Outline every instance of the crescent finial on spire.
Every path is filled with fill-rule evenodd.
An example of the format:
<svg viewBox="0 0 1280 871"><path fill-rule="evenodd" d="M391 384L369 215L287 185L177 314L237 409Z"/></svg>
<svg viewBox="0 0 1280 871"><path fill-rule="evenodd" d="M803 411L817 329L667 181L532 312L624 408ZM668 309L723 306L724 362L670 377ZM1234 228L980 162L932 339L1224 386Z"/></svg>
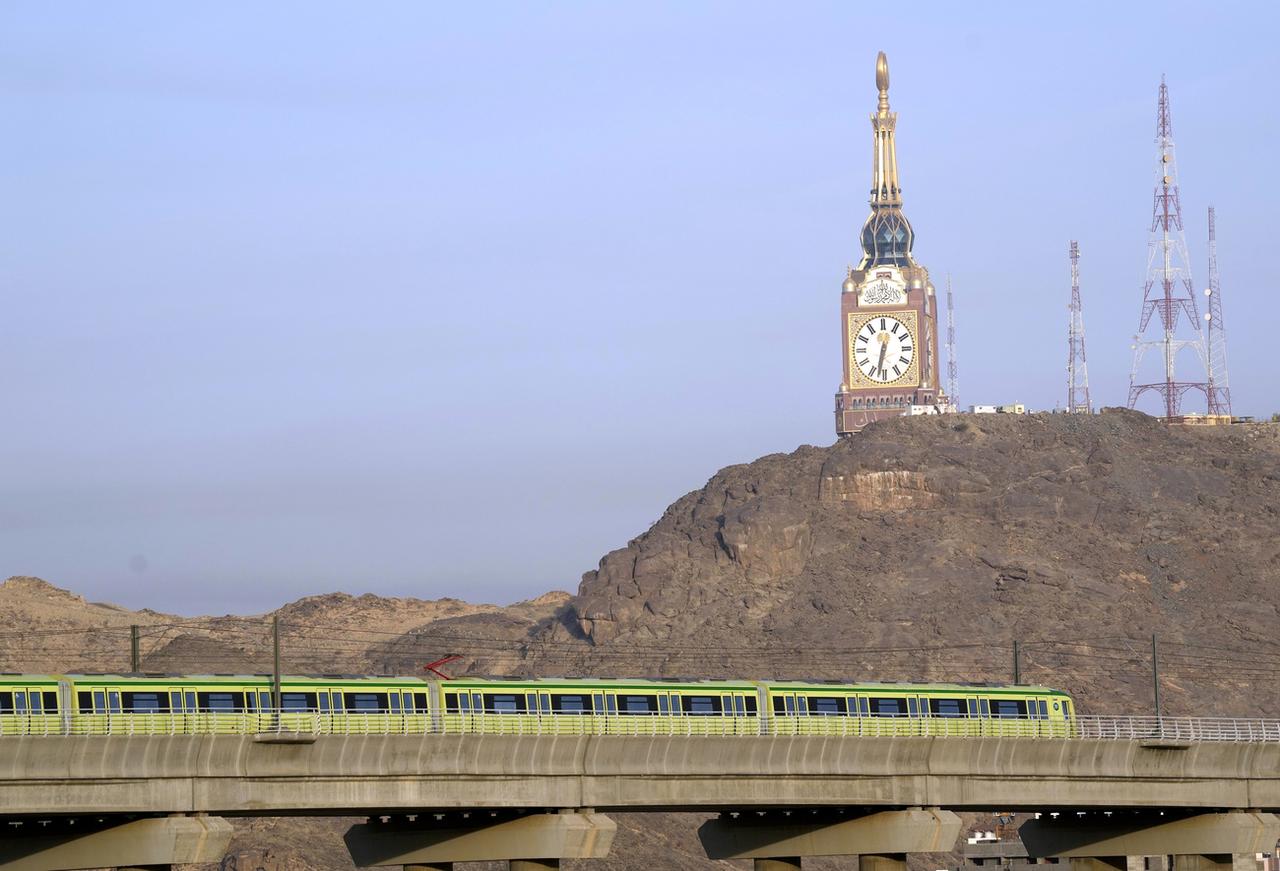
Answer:
<svg viewBox="0 0 1280 871"><path fill-rule="evenodd" d="M878 54L876 62L876 83L879 93L879 107L882 109L887 109L889 105L888 98L889 80L889 71L886 53L881 50Z"/></svg>

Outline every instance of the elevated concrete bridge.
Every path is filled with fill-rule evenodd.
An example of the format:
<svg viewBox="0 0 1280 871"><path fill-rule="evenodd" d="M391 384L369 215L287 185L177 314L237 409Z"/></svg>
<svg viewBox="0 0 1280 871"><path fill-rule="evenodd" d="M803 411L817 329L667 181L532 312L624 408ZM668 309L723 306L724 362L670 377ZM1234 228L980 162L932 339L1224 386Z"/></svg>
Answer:
<svg viewBox="0 0 1280 871"><path fill-rule="evenodd" d="M708 856L757 859L757 868L797 868L804 855L858 855L866 871L900 868L904 853L952 850L961 826L955 811L1018 810L1060 814L1037 821L1024 839L1031 854L1122 864L1126 855L1181 854L1183 871L1239 863L1239 857L1274 848L1280 829L1280 741L1208 741L1161 737L1133 740L1083 738L759 736L719 737L572 735L264 735L0 737L0 816L14 824L0 843L0 868L43 870L216 861L230 836L226 815L362 815L371 819L348 832L348 845L357 864L435 867L478 859L510 859L516 869L555 867L559 859L605 856L614 832L607 811L681 810L719 812L700 832Z"/></svg>

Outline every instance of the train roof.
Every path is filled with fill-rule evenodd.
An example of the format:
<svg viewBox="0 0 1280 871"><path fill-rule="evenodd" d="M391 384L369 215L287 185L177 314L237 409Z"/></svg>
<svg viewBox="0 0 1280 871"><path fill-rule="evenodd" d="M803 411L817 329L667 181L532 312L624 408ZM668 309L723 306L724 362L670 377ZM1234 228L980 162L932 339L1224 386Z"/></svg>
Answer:
<svg viewBox="0 0 1280 871"><path fill-rule="evenodd" d="M690 686L730 689L749 689L763 684L772 689L828 691L844 689L852 691L905 691L979 694L983 691L1002 694L1012 692L1031 694L1068 696L1064 691L1042 686L993 683L927 683L842 680L765 680L682 677L634 678L613 678L558 676L530 677L482 677L458 676L441 683L474 686L553 686L638 688L660 686ZM127 673L119 672L53 674L0 673L0 684L8 685L53 682L63 680L91 682L113 681L151 683L171 681L221 683L248 682L270 682L274 676L268 673L221 673L185 674L162 672ZM421 675L369 675L346 673L315 673L311 674L281 674L281 682L333 683L378 682L424 684L435 678Z"/></svg>

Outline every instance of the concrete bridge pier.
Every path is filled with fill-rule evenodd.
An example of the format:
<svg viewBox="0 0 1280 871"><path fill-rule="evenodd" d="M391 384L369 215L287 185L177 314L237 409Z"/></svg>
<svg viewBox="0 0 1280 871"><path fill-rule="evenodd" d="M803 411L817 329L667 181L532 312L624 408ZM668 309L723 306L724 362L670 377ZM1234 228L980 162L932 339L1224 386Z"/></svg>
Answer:
<svg viewBox="0 0 1280 871"><path fill-rule="evenodd" d="M801 861L800 857L775 857L773 858L758 858L754 859L754 864L753 871L800 871L801 867Z"/></svg>
<svg viewBox="0 0 1280 871"><path fill-rule="evenodd" d="M173 815L138 819L98 817L27 821L9 826L0 842L0 868L4 871L71 871L108 867L124 869L168 869L180 864L220 862L230 843L233 832L231 824L219 817Z"/></svg>
<svg viewBox="0 0 1280 871"><path fill-rule="evenodd" d="M1255 853L1273 851L1280 836L1280 818L1274 814L1241 811L1186 815L1149 811L1116 811L1064 814L1027 821L1018 830L1029 857L1057 857L1068 860L1072 871L1140 871L1144 866L1143 856L1173 856L1173 871L1255 871Z"/></svg>
<svg viewBox="0 0 1280 871"><path fill-rule="evenodd" d="M915 808L858 815L826 811L747 811L725 814L700 826L699 837L707 856L712 859L754 859L756 871L799 871L804 856L858 855L860 871L906 871L906 853L951 851L962 828L959 816L948 810Z"/></svg>
<svg viewBox="0 0 1280 871"><path fill-rule="evenodd" d="M523 815L473 813L461 814L418 814L416 819L377 817L351 827L343 838L356 867L399 865L408 871L451 871L455 862L508 860L511 871L545 871L559 868L561 859L607 858L617 825L604 814L573 811L560 813L535 813Z"/></svg>

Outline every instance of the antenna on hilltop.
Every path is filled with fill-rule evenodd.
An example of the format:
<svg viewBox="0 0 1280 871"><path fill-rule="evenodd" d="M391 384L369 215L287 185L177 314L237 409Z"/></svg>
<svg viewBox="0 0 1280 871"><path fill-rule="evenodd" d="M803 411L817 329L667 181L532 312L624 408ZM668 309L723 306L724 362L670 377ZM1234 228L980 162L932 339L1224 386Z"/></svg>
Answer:
<svg viewBox="0 0 1280 871"><path fill-rule="evenodd" d="M1190 347L1205 361L1204 340L1192 285L1189 261L1184 236L1167 85L1162 77L1159 91L1156 139L1157 149L1157 179L1154 191L1151 231L1148 247L1148 266L1139 329L1133 345L1134 353L1128 401L1128 408L1134 408L1138 399L1148 391L1158 393L1163 401L1164 418L1168 423L1180 420L1182 398L1190 390L1200 390L1210 395L1207 382L1179 382L1175 373L1175 359L1179 351ZM1160 349L1162 369L1158 380L1139 383L1139 368L1145 352L1153 348ZM1185 313L1195 334L1192 338L1177 338L1179 313ZM1142 336L1158 312L1158 338L1144 340Z"/></svg>
<svg viewBox="0 0 1280 871"><path fill-rule="evenodd" d="M1211 205L1208 209L1208 286L1206 292L1208 310L1204 316L1206 322L1207 334L1205 343L1207 379L1206 392L1208 398L1207 409L1209 415L1231 415L1231 404L1227 370L1226 345L1217 261L1215 209Z"/></svg>
<svg viewBox="0 0 1280 871"><path fill-rule="evenodd" d="M1090 398L1085 347L1085 336L1079 282L1079 251L1077 241L1071 240L1069 253L1071 264L1071 297L1069 305L1069 333L1068 337L1069 353L1067 369L1068 375L1067 412L1089 414L1093 412Z"/></svg>
<svg viewBox="0 0 1280 871"><path fill-rule="evenodd" d="M959 410L958 395L958 382L956 350L953 295L951 277L948 272L947 279L947 345L948 375L947 394L952 408Z"/></svg>

